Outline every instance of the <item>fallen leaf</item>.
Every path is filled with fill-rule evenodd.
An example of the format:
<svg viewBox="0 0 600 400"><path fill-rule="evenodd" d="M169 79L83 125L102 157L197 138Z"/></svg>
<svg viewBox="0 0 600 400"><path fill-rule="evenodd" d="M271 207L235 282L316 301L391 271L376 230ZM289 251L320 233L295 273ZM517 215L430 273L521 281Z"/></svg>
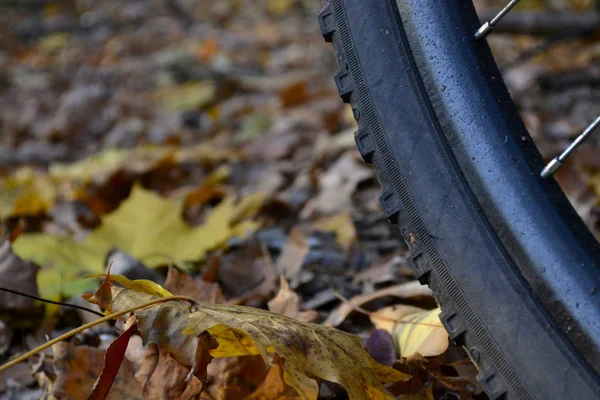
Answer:
<svg viewBox="0 0 600 400"><path fill-rule="evenodd" d="M250 355L248 356L242 356L226 358L216 358L209 364L207 369L208 373L211 378L207 385L206 392L216 400L244 399L259 387L263 383L268 372L268 368L260 355Z"/></svg>
<svg viewBox="0 0 600 400"><path fill-rule="evenodd" d="M290 289L288 284L285 278L281 277L280 282L280 288L275 298L274 298L268 302L268 307L270 311L298 320L308 322L314 321L318 318L318 314L315 310L301 312L300 310L301 298L297 293Z"/></svg>
<svg viewBox="0 0 600 400"><path fill-rule="evenodd" d="M13 334L12 330L8 328L4 321L0 320L0 356L2 356L9 350Z"/></svg>
<svg viewBox="0 0 600 400"><path fill-rule="evenodd" d="M54 203L58 195L57 191L49 177L42 173L39 173L30 167L24 167L17 170L11 175L0 179L0 218L4 219L13 216L33 216L41 214L49 210Z"/></svg>
<svg viewBox="0 0 600 400"><path fill-rule="evenodd" d="M144 279L131 280L123 276L117 275L110 275L110 268L107 274L94 275L90 277L99 277L103 276L107 277L105 282L115 282L127 288L135 291L144 293L148 294L152 296L163 297L169 297L173 295L170 292L158 284L152 281Z"/></svg>
<svg viewBox="0 0 600 400"><path fill-rule="evenodd" d="M363 283L376 284L396 280L398 275L403 275L409 277L414 277L413 271L408 268L406 258L398 255L394 255L391 257L385 258L378 263L369 267L353 276L353 283Z"/></svg>
<svg viewBox="0 0 600 400"><path fill-rule="evenodd" d="M0 372L0 396L8 400L12 396L6 392L16 386L19 387L28 387L37 382L29 362L22 362L6 370Z"/></svg>
<svg viewBox="0 0 600 400"><path fill-rule="evenodd" d="M262 299L270 298L275 291L278 278L278 272L269 254L259 242L251 239L240 248L232 250L218 258L213 259L214 263L212 268L216 271L217 279L227 297L242 299L249 299L253 298Z"/></svg>
<svg viewBox="0 0 600 400"><path fill-rule="evenodd" d="M59 399L86 400L93 387L97 377L101 372L104 362L104 350L86 346L78 346L65 342L60 342L52 347L54 355L54 367L57 377L50 394ZM134 383L134 368L127 360L123 360L107 398L111 400L132 399L143 399L140 387Z"/></svg>
<svg viewBox="0 0 600 400"><path fill-rule="evenodd" d="M135 328L135 317L131 317L127 322L125 326L125 330L110 344L105 353L104 364L101 372L93 387L91 392L88 397L88 400L103 400L107 398L119 370L124 359L125 353L129 343L132 333Z"/></svg>
<svg viewBox="0 0 600 400"><path fill-rule="evenodd" d="M283 361L286 383L292 387L305 399L316 399L318 392L316 377L343 385L352 399L381 399L392 398L380 382L388 383L410 378L409 376L375 362L363 349L359 337L332 328L302 322L263 310L240 306L224 305L194 305L197 311L191 312L183 302L173 301L136 311L141 334L145 341L152 334L152 343L157 343L163 351L167 348L180 360L189 360L190 346L181 346L181 327L187 322L187 327L183 333L192 337L207 330L219 343L219 347L209 353L215 357L259 354L269 364L269 353L276 352ZM135 304L143 304L156 297L147 294L112 286L112 312L118 311Z"/></svg>
<svg viewBox="0 0 600 400"><path fill-rule="evenodd" d="M320 190L316 198L312 199L303 211L305 215L314 212L326 215L342 212L348 213L352 212L352 196L356 190L358 184L363 181L373 177L373 172L363 164L358 162L355 157L353 152L346 152L326 171L319 178Z"/></svg>
<svg viewBox="0 0 600 400"><path fill-rule="evenodd" d="M301 80L292 83L288 86L284 88L280 91L279 95L281 102L284 107L291 107L300 105L306 102L309 98L309 92L306 81Z"/></svg>
<svg viewBox="0 0 600 400"><path fill-rule="evenodd" d="M81 243L67 237L63 238L43 233L23 234L12 244L16 255L45 267L41 272L40 288L46 290L45 294L55 295L58 290L70 296L82 293L82 289L89 289L90 281L82 283L77 282L77 276L102 272L104 267L104 258L109 250L116 246L151 267L165 264L171 260L188 261L201 260L207 252L224 245L231 236L244 237L258 228L260 223L251 219L256 212L264 196L258 193L243 198L237 205L231 196L224 199L211 211L203 225L191 227L181 219L181 203L163 198L136 185L130 195L116 211L103 218L101 226L95 230Z"/></svg>
<svg viewBox="0 0 600 400"><path fill-rule="evenodd" d="M196 299L198 302L212 304L222 304L226 302L225 298L218 283L208 282L200 278L195 278L187 274L182 273L173 267L169 267L166 281L164 286L166 290L176 295L184 295Z"/></svg>
<svg viewBox="0 0 600 400"><path fill-rule="evenodd" d="M92 289L98 284L90 279L82 279L87 275L103 271L104 255L95 249L80 244L69 238L37 233L22 234L12 245L14 253L23 259L31 261L41 266L37 278L40 295L45 298L59 300L61 296L72 297Z"/></svg>
<svg viewBox="0 0 600 400"><path fill-rule="evenodd" d="M270 368L264 381L259 388L250 395L245 398L245 400L269 400L274 399L285 400L298 399L299 397L296 391L285 383L285 371L279 362L276 361L271 368Z"/></svg>
<svg viewBox="0 0 600 400"><path fill-rule="evenodd" d="M462 354L465 358L449 363L448 356L451 358L461 354L461 352L456 353L451 357L450 352L446 352L438 357L428 358L416 354L409 359L406 359L404 364L415 377L418 376L423 379L430 382L427 386L433 385L438 388L444 387L464 399L468 399L472 398L474 394L483 392L476 378L478 370L466 354ZM417 387L418 382L415 380L413 387L413 389ZM404 393L408 392L406 387ZM401 382L397 389L400 389ZM425 382L422 380L421 385Z"/></svg>
<svg viewBox="0 0 600 400"><path fill-rule="evenodd" d="M402 357L409 358L419 353L422 357L430 357L442 354L448 347L449 343L448 334L439 319L440 308L429 310L424 310L419 308L406 305L394 305L396 306L386 307L370 314L371 322L379 329L384 329L391 333L394 338L398 353Z"/></svg>
<svg viewBox="0 0 600 400"><path fill-rule="evenodd" d="M181 148L180 147L164 145L160 146L147 145L137 147L133 149L108 149L72 164L52 164L49 168L48 176L55 182L68 185L77 185L92 183L99 185L103 184L118 171L124 171L134 175L140 175L150 170L160 164L177 164L185 162L206 162L217 163L237 156L234 152L205 145L199 145Z"/></svg>
<svg viewBox="0 0 600 400"><path fill-rule="evenodd" d="M432 296L430 289L419 282L417 280L403 283L378 290L372 293L355 296L346 302L344 302L337 308L330 313L324 324L328 326L339 326L355 308L377 299L387 297L409 298L423 296Z"/></svg>
<svg viewBox="0 0 600 400"><path fill-rule="evenodd" d="M434 400L433 389L431 385L428 385L420 391L416 393L406 394L402 394L396 398L399 400Z"/></svg>
<svg viewBox="0 0 600 400"><path fill-rule="evenodd" d="M306 237L299 228L293 228L289 235L288 239L283 248L281 254L277 260L276 266L278 271L287 279L293 278L300 272L309 251L309 245Z"/></svg>
<svg viewBox="0 0 600 400"><path fill-rule="evenodd" d="M202 384L199 379L194 376L187 380L191 368L182 365L173 358L169 352L161 349L154 344L151 344L145 357L141 362L138 370L135 375L135 379L138 381L142 388L143 398L146 400L160 400L169 399L192 400L202 391Z"/></svg>
<svg viewBox="0 0 600 400"><path fill-rule="evenodd" d="M185 332L190 334L208 330L210 334L213 327L223 324L237 331L245 332L252 340L253 347L267 360L268 349L273 348L284 361L285 379L304 399L316 399L318 392L318 387L312 376L340 384L345 387L352 399L383 399L391 396L378 381L391 382L408 378L404 374L375 363L362 348L360 341L357 337L331 328L301 322L262 310L239 306L202 306L199 311L190 314L188 328Z"/></svg>
<svg viewBox="0 0 600 400"><path fill-rule="evenodd" d="M13 253L9 241L0 237L0 286L11 289L17 289L21 292L32 295L37 296L38 292L36 281L36 276L38 271L38 267L21 259ZM28 310L34 307L35 300L2 291L0 291L0 309L5 310Z"/></svg>
<svg viewBox="0 0 600 400"><path fill-rule="evenodd" d="M313 223L313 228L326 232L334 232L336 235L336 239L338 243L344 251L348 251L352 245L356 240L357 236L356 229L351 217L348 213L341 213L333 216L320 219Z"/></svg>
<svg viewBox="0 0 600 400"><path fill-rule="evenodd" d="M116 248L112 248L106 255L105 265L110 268L113 274L126 276L128 278L133 280L142 279L150 280L156 282L163 283L164 279L163 275L155 270L148 267L138 260L126 253Z"/></svg>
<svg viewBox="0 0 600 400"><path fill-rule="evenodd" d="M155 93L155 99L162 103L163 108L169 111L182 111L194 109L198 109L210 103L215 98L216 92L216 85L214 81L206 80L208 81L190 82L180 85L161 88Z"/></svg>
<svg viewBox="0 0 600 400"><path fill-rule="evenodd" d="M268 10L273 13L277 15L281 15L286 13L291 7L295 2L295 0L268 0L267 5Z"/></svg>

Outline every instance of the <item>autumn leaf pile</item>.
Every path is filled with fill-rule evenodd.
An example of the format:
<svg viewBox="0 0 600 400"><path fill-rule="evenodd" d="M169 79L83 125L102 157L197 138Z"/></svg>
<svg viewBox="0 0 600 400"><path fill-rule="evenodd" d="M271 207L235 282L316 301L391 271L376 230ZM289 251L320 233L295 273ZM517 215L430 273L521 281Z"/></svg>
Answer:
<svg viewBox="0 0 600 400"><path fill-rule="evenodd" d="M129 308L137 309L85 331L0 373L0 397L75 399L383 399L485 398L475 379L476 370L463 350L450 343L438 317L440 311L429 289L416 282L407 264L407 250L399 234L391 229L378 204L379 183L355 148L353 110L340 101L331 77L336 63L330 48L322 40L315 18L320 3L306 0L276 0L199 2L186 0L104 0L98 3L74 0L9 0L0 6L0 286L81 308L45 304L0 291L0 364L74 328ZM568 127L561 140L578 131L586 106L549 111L551 94L524 87L522 76L566 70L553 56L549 62L534 61L506 76L510 87L529 108L524 113L546 156L554 153L558 145L543 135ZM588 156L560 171L573 202L592 228L596 225L600 184L597 160ZM494 47L516 51L534 43L525 39L498 46L491 38ZM584 52L578 68L594 62L590 52Z"/></svg>

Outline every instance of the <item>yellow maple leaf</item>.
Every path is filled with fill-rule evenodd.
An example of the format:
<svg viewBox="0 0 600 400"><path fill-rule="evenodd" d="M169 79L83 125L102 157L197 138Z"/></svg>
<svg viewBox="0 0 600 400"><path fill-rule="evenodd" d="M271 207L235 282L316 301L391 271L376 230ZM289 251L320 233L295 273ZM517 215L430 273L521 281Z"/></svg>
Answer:
<svg viewBox="0 0 600 400"><path fill-rule="evenodd" d="M191 226L181 219L181 202L164 198L139 186L135 186L129 196L116 211L103 218L101 226L92 232L81 244L68 237L59 237L41 233L21 235L13 244L14 252L21 258L35 262L43 267L39 284L42 295L52 297L59 291L71 295L78 294L77 278L86 275L103 272L105 254L114 246L153 267L175 260L184 262L201 260L207 252L224 245L231 236L244 236L256 230L260 224L252 218L262 203L264 196L259 193L247 196L237 203L230 196L223 199L208 216L204 224L197 226ZM58 283L63 282L63 287Z"/></svg>
<svg viewBox="0 0 600 400"><path fill-rule="evenodd" d="M332 216L323 218L318 220L313 224L314 228L327 232L334 232L338 242L344 251L348 251L354 242L356 241L357 235L355 226L350 216L346 213L342 213Z"/></svg>
<svg viewBox="0 0 600 400"><path fill-rule="evenodd" d="M57 191L49 177L29 167L23 167L15 171L11 176L3 177L0 181L0 218L7 218L14 215L25 216L32 215L36 215L46 211L53 205L57 195Z"/></svg>

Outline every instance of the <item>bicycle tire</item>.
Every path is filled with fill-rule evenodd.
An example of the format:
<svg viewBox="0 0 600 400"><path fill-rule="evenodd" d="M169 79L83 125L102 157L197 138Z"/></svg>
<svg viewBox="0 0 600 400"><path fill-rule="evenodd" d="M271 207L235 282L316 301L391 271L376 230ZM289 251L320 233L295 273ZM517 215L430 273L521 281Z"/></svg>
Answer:
<svg viewBox="0 0 600 400"><path fill-rule="evenodd" d="M600 282L600 247L570 204L555 181L538 178L544 162L516 111L486 42L473 39L479 23L471 0L328 0L318 16L323 37L333 45L340 69L333 76L342 100L351 104L359 128L354 137L364 161L373 165L382 187L380 202L390 222L399 229L408 245L411 266L420 282L429 285L442 309L440 319L453 340L464 347L479 369L478 379L491 399L600 399L600 300L595 292Z"/></svg>

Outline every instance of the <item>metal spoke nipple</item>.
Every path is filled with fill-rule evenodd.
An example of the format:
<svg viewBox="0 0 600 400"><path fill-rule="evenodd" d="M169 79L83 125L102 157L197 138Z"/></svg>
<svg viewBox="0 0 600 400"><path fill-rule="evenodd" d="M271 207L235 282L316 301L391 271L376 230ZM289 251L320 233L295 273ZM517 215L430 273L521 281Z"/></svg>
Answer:
<svg viewBox="0 0 600 400"><path fill-rule="evenodd" d="M587 139L600 124L600 116L598 116L573 142L566 150L557 157L551 160L542 171L540 174L542 178L549 178L553 176L559 168L563 165L565 160L569 157L572 152Z"/></svg>
<svg viewBox="0 0 600 400"><path fill-rule="evenodd" d="M491 20L486 22L479 28L475 34L475 39L482 39L486 37L490 33L493 28L512 8L517 5L520 0L511 0L508 5L507 5Z"/></svg>

